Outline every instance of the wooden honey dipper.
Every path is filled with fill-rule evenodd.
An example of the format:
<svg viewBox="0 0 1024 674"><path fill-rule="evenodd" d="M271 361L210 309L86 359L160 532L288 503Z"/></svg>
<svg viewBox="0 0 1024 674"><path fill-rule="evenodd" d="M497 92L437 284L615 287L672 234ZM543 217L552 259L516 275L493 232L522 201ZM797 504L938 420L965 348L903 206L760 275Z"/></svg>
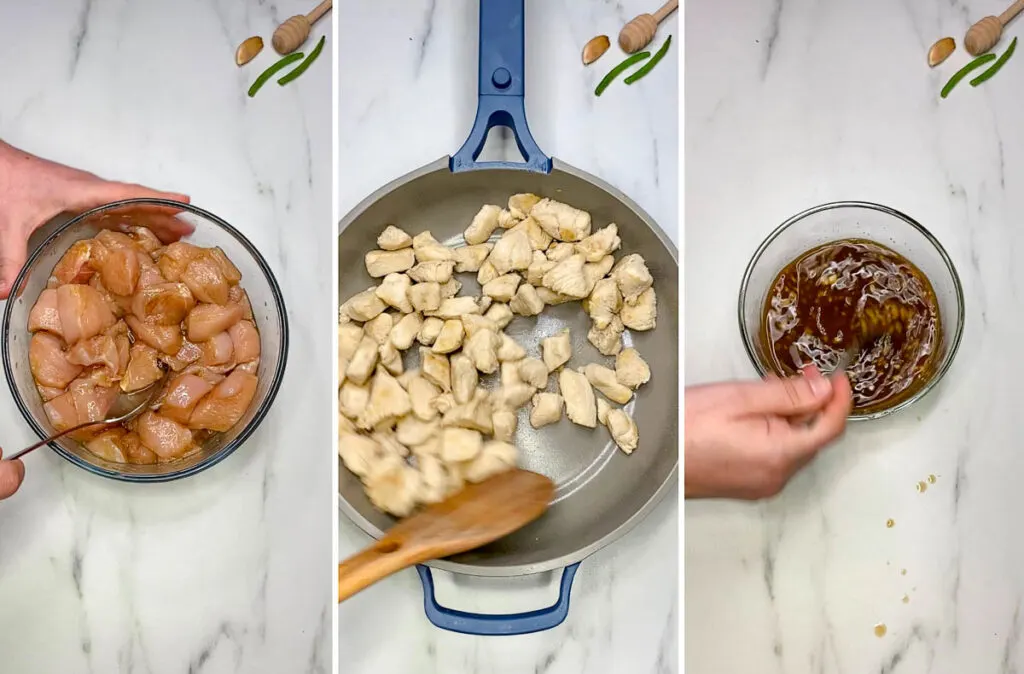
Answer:
<svg viewBox="0 0 1024 674"><path fill-rule="evenodd" d="M642 14L636 17L624 26L619 35L618 40L619 46L627 53L634 53L647 46L653 38L660 23L678 8L678 0L670 0L653 14Z"/></svg>
<svg viewBox="0 0 1024 674"><path fill-rule="evenodd" d="M989 16L982 19L969 28L965 36L964 45L969 54L976 56L986 52L996 45L1001 37L1003 29L1012 19L1024 9L1024 0L1018 0L999 16Z"/></svg>
<svg viewBox="0 0 1024 674"><path fill-rule="evenodd" d="M307 15L295 15L284 22L274 31L271 42L274 48L279 54L284 55L292 52L302 45L309 36L312 26L332 8L332 0L324 0L311 12Z"/></svg>

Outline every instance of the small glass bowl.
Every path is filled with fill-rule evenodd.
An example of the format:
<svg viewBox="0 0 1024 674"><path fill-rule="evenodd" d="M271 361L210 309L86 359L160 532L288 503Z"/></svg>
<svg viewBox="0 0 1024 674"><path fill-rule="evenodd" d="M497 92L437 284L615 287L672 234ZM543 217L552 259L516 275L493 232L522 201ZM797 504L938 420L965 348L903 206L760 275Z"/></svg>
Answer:
<svg viewBox="0 0 1024 674"><path fill-rule="evenodd" d="M95 236L102 228L120 222L146 225L146 215L138 216L139 207L177 210L174 216L193 225L196 231L184 240L202 247L219 246L242 274L242 285L248 295L261 340L261 357L258 374L259 381L254 399L240 422L228 432L214 435L200 451L176 461L151 465L137 465L109 462L94 455L76 441L63 437L48 445L69 462L97 475L128 482L163 482L194 475L226 458L252 434L269 411L284 376L288 347L287 315L281 290L265 259L241 233L217 216L189 204L157 199L132 199L109 204L84 213L62 226L34 251L18 277L4 311L2 329L2 362L12 397L31 428L41 440L53 434L52 425L45 413L29 367L28 349L30 336L27 330L29 312L46 285L54 265L74 242Z"/></svg>
<svg viewBox="0 0 1024 674"><path fill-rule="evenodd" d="M763 307L769 288L784 267L808 250L831 241L853 238L867 239L889 247L917 266L930 281L938 301L942 326L941 360L930 378L915 394L893 406L868 413L851 414L850 421L879 418L908 407L931 391L950 367L961 341L965 320L964 297L961 282L951 259L939 242L923 226L904 214L888 207L873 203L845 201L819 205L791 217L775 229L758 248L745 271L739 293L738 318L745 349L759 375L763 377L773 372L760 340Z"/></svg>

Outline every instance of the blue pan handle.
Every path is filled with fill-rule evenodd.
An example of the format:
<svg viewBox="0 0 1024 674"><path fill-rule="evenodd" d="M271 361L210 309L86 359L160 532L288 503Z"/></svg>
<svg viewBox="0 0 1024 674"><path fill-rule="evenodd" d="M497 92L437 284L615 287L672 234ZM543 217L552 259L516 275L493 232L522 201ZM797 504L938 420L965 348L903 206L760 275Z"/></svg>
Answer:
<svg viewBox="0 0 1024 674"><path fill-rule="evenodd" d="M443 607L437 602L432 575L429 568L420 564L416 568L424 590L424 604L426 615L433 625L446 630L476 636L503 636L527 634L551 629L561 624L567 616L569 610L570 596L573 580L580 563L578 562L564 568L560 583L559 596L555 604L541 609L513 614L479 614L460 611Z"/></svg>
<svg viewBox="0 0 1024 674"><path fill-rule="evenodd" d="M480 0L479 43L479 82L477 114L469 136L463 145L450 159L450 170L454 173L491 168L515 169L548 174L551 170L551 159L542 152L531 135L526 119L524 100L524 0ZM512 131L525 162L491 161L478 163L477 158L483 149L488 133L495 126L504 126Z"/></svg>

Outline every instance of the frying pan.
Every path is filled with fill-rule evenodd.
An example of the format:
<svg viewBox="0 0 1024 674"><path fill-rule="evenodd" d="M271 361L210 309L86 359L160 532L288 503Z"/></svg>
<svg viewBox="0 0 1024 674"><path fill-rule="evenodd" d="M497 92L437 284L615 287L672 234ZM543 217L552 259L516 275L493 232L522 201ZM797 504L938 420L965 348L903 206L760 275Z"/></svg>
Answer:
<svg viewBox="0 0 1024 674"><path fill-rule="evenodd" d="M339 224L339 297L343 300L376 284L365 271L362 255L376 247L376 237L387 224L395 224L413 235L428 230L440 241L452 246L465 245L461 235L483 203L504 205L511 194L527 192L554 198L590 212L594 230L614 221L623 243L618 254L640 253L654 276L658 302L658 324L654 331L623 334L624 347L633 346L652 364L653 376L626 407L639 426L640 444L630 457L617 449L604 426L589 430L563 419L558 424L535 430L529 425L527 408L520 410L516 439L521 467L547 475L557 484L554 503L543 517L519 531L483 548L417 567L424 591L426 617L439 628L475 635L523 634L554 628L566 618L573 578L582 559L628 532L676 485L678 458L678 397L677 250L662 230L637 204L601 179L545 155L533 140L526 122L524 102L524 0L480 0L479 101L474 127L461 149L391 182L364 199ZM516 576L563 569L558 600L547 608L509 615L482 615L449 609L437 603L429 567L476 576ZM610 363L586 339L590 321L578 302L550 307L534 318L517 317L505 331L537 357L541 339L567 327L572 331L573 357L567 366L576 368L590 362ZM339 505L344 514L371 536L379 539L395 520L371 506L357 477L339 464ZM509 127L525 161L476 161L493 126ZM462 294L480 293L474 275L461 274Z"/></svg>

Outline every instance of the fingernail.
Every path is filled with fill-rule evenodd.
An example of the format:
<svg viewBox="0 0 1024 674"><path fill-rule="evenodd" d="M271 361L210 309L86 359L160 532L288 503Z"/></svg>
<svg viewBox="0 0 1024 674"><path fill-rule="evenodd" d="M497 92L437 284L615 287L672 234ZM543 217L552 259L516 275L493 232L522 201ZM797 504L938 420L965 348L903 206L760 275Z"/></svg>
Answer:
<svg viewBox="0 0 1024 674"><path fill-rule="evenodd" d="M817 397L824 397L831 393L832 386L829 380L820 376L814 376L812 377L807 377L812 393Z"/></svg>

